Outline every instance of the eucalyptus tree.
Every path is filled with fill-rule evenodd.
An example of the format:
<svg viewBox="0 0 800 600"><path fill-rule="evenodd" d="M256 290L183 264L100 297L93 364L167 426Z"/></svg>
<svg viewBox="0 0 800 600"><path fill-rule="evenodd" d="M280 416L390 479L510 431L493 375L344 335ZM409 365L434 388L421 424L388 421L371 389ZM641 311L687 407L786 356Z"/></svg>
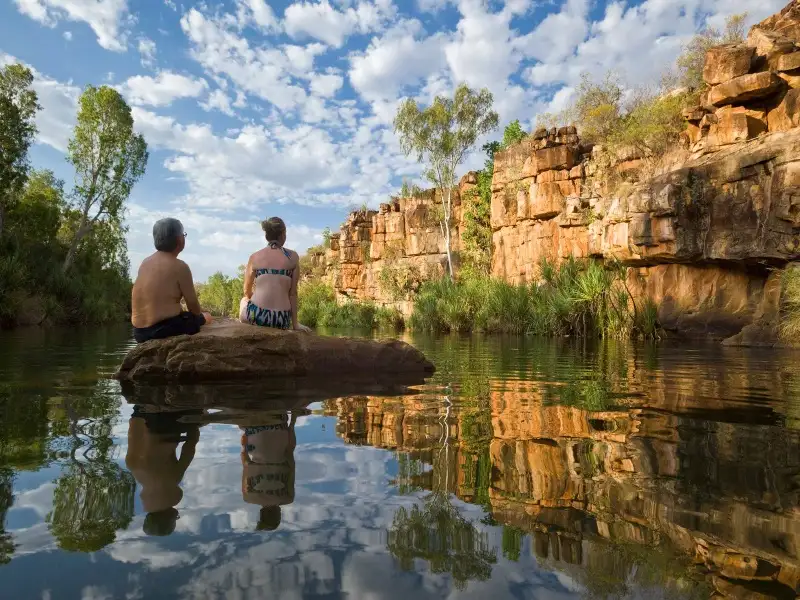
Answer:
<svg viewBox="0 0 800 600"><path fill-rule="evenodd" d="M487 88L475 91L462 83L456 88L453 98L436 97L430 106L422 108L411 98L404 100L399 107L394 122L394 128L399 137L401 147L406 155L416 155L418 161L425 165L424 175L442 194L442 211L440 225L445 242L449 276L453 278L453 265L451 247L451 232L453 212L453 199L452 192L457 182L457 169L465 159L479 137L497 128L499 120L498 114L492 110L493 97Z"/></svg>
<svg viewBox="0 0 800 600"><path fill-rule="evenodd" d="M40 107L36 93L32 88L33 76L29 68L19 64L11 64L0 68L0 239L3 234L7 213L26 182L29 168L28 151L34 140L36 133L35 116Z"/></svg>
<svg viewBox="0 0 800 600"><path fill-rule="evenodd" d="M82 240L93 233L98 224L104 223L121 230L125 204L135 184L144 174L148 158L147 145L142 135L135 132L131 109L119 93L108 86L87 86L80 98L76 124L73 135L68 145L68 160L75 169L75 186L71 199L75 222L70 244L63 266L65 272L70 269Z"/></svg>

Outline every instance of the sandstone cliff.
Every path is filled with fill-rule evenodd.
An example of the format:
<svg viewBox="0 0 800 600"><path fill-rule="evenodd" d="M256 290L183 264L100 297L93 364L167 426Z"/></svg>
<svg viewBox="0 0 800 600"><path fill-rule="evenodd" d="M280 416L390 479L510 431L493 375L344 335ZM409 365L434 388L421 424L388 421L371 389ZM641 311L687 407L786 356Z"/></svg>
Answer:
<svg viewBox="0 0 800 600"><path fill-rule="evenodd" d="M329 248L312 256L312 265L325 265L325 276L342 300L350 299L373 300L383 304L393 304L409 315L411 310L410 300L420 281L443 276L446 269L445 243L438 217L442 204L440 192L433 190L419 191L406 198L394 198L388 203L381 204L378 211L360 210L351 213L338 233L332 234ZM474 173L464 176L453 194L454 225L452 231L452 250L457 254L461 246L462 221L463 215L462 196L476 186Z"/></svg>
<svg viewBox="0 0 800 600"><path fill-rule="evenodd" d="M679 146L657 163L635 153L620 157L611 170L599 168L596 148L582 142L575 127L536 131L523 142L496 155L492 185L491 224L493 232L492 275L514 283L536 281L542 258L557 262L571 257L621 261L628 269L628 285L635 295L650 297L659 305L660 322L666 329L688 334L721 337L733 336L759 320L758 335L740 336L731 343L750 343L756 338L773 344L781 290L774 273L800 257L800 0L795 0L779 13L752 28L745 43L714 48L708 52L703 76L708 86L698 106L685 110L686 128ZM442 273L443 241L437 226L429 217L436 209L432 190L423 197L397 200L375 212L351 214L326 256L328 276L341 296L385 301L413 299L413 284L393 295L379 284L381 271L391 264L400 265L418 279ZM457 207L454 251L458 251L462 211ZM462 194L474 179L468 175L458 188Z"/></svg>

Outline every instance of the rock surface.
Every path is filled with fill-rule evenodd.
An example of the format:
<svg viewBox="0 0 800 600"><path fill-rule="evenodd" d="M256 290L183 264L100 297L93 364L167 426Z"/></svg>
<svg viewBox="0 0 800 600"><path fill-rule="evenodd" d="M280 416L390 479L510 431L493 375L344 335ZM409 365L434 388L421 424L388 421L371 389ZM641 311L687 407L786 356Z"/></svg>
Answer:
<svg viewBox="0 0 800 600"><path fill-rule="evenodd" d="M191 382L279 379L301 377L332 377L338 380L357 379L402 382L418 382L436 370L420 351L406 343L395 340L381 342L358 339L328 337L262 328L231 321L220 321L203 328L199 334L150 341L133 348L125 358L114 378L139 382Z"/></svg>
<svg viewBox="0 0 800 600"><path fill-rule="evenodd" d="M582 142L575 127L541 128L518 144L495 154L490 213L492 233L491 275L512 283L537 281L542 258L557 263L569 258L615 260L629 267L629 284L636 293L658 301L660 322L674 332L723 338L733 336L755 322L770 272L800 258L800 68L800 0L793 0L782 12L752 27L746 43L709 50L703 75L711 87L699 105L685 109L684 147L675 147L663 162L654 166L635 152L621 153L616 164L600 168L591 145ZM439 196L432 191L382 206L379 212L351 214L326 256L328 276L341 296L392 302L380 283L386 269L405 269L406 274L423 280L444 272L444 243L434 216ZM453 251L462 251L463 215L461 200L475 185L474 174L462 179L455 210ZM410 314L415 286L404 290L403 313Z"/></svg>

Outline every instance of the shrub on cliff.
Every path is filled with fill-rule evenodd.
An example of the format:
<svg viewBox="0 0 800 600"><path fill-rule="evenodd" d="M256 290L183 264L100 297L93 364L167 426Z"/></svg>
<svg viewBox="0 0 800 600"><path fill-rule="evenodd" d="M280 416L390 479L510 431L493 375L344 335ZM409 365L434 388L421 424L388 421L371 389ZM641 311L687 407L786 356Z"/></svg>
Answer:
<svg viewBox="0 0 800 600"><path fill-rule="evenodd" d="M742 43L745 39L745 21L747 17L747 13L733 15L727 18L725 30L722 32L708 27L696 35L692 39L684 48L676 63L679 85L686 88L699 91L706 87L703 76L706 55L709 49L715 46L726 44Z"/></svg>
<svg viewBox="0 0 800 600"><path fill-rule="evenodd" d="M781 336L786 342L796 343L800 342L800 267L796 266L790 266L784 271L782 285L783 307L783 314L780 329Z"/></svg>
<svg viewBox="0 0 800 600"><path fill-rule="evenodd" d="M635 311L624 283L624 270L616 265L605 266L595 261L583 262L570 259L557 268L544 260L540 266L540 279L538 283L515 285L486 277L463 278L457 282L445 279L424 283L418 294L410 324L413 329L432 331L479 331L501 333L525 333L544 336L575 335L597 337L627 337L633 334L649 337L656 336L657 323L651 310Z"/></svg>

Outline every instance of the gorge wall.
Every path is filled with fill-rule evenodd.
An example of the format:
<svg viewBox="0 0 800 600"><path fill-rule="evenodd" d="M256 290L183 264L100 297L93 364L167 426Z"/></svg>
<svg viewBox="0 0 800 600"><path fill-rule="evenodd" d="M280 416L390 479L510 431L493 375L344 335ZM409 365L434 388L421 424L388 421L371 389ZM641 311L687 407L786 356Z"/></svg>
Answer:
<svg viewBox="0 0 800 600"><path fill-rule="evenodd" d="M542 259L558 262L571 257L621 261L628 269L628 284L634 295L651 297L659 306L659 319L665 329L690 334L720 337L734 336L756 321L773 328L780 296L777 271L800 257L800 0L795 0L779 13L752 28L745 43L714 48L708 52L703 76L708 86L698 106L685 110L686 128L679 145L656 165L634 152L620 157L610 169L599 167L598 149L582 142L575 127L539 130L517 145L496 154L492 184L491 221L493 239L491 275L513 283L535 282ZM324 257L329 279L342 298L372 299L382 303L404 300L397 305L408 314L415 289L412 283L399 293L387 294L379 275L389 264L402 266L409 280L442 273L445 259L443 238L434 218L439 197L431 191L381 206L380 211L352 213ZM456 201L454 251L460 250L463 209ZM475 175L466 175L459 185L459 199L475 184Z"/></svg>

